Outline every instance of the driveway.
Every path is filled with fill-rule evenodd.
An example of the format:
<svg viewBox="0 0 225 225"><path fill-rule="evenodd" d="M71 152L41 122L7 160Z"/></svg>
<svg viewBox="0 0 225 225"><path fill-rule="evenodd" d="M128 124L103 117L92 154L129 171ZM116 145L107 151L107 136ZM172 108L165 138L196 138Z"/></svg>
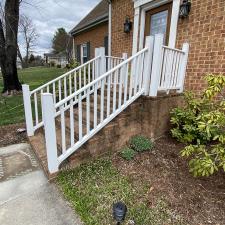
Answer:
<svg viewBox="0 0 225 225"><path fill-rule="evenodd" d="M0 224L9 225L73 225L80 225L82 224L74 212L63 198L54 183L49 183L39 166L35 158L29 145L27 144L19 144L1 148L0 149Z"/></svg>

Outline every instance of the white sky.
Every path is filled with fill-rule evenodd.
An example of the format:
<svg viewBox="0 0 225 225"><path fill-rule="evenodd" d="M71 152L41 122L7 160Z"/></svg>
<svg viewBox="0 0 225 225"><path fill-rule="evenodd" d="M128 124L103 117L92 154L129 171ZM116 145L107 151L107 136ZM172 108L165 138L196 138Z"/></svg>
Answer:
<svg viewBox="0 0 225 225"><path fill-rule="evenodd" d="M22 3L20 11L21 13L26 15L32 19L35 25L39 35L37 46L34 52L36 54L41 54L51 51L51 41L55 32L58 27L64 27L68 33L69 32L93 7L101 0L22 0L30 3ZM0 0L3 3L4 0Z"/></svg>

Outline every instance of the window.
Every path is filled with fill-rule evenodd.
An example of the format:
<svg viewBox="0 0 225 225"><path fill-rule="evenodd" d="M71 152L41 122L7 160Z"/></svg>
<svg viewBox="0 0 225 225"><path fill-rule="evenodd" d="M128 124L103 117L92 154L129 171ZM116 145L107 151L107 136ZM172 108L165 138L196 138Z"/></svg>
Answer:
<svg viewBox="0 0 225 225"><path fill-rule="evenodd" d="M87 43L83 44L81 47L82 59L82 63L83 63L87 62L88 54Z"/></svg>

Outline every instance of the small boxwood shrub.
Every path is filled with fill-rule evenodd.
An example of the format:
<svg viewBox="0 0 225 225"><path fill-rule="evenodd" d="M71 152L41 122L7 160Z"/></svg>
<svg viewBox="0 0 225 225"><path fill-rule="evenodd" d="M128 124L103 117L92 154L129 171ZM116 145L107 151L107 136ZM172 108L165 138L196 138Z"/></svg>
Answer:
<svg viewBox="0 0 225 225"><path fill-rule="evenodd" d="M137 152L142 152L150 150L153 148L153 142L149 139L143 136L136 136L132 138L131 137L130 143L130 147Z"/></svg>
<svg viewBox="0 0 225 225"><path fill-rule="evenodd" d="M130 161L135 158L136 153L133 149L126 147L123 149L122 149L121 153L120 153L122 158L128 161Z"/></svg>

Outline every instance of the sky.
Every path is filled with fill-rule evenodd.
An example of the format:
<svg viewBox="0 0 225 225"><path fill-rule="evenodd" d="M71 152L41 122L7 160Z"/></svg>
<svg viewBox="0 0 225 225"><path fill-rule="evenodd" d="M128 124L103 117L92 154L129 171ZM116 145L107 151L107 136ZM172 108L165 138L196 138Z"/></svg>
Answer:
<svg viewBox="0 0 225 225"><path fill-rule="evenodd" d="M41 55L46 52L51 52L51 42L54 34L57 28L64 27L68 33L85 15L87 15L90 10L92 10L95 5L97 5L100 0L23 0L29 3L24 2L21 6L20 13L24 14L32 19L35 26L39 35L37 43L37 47L35 47L34 52L35 55Z"/></svg>

